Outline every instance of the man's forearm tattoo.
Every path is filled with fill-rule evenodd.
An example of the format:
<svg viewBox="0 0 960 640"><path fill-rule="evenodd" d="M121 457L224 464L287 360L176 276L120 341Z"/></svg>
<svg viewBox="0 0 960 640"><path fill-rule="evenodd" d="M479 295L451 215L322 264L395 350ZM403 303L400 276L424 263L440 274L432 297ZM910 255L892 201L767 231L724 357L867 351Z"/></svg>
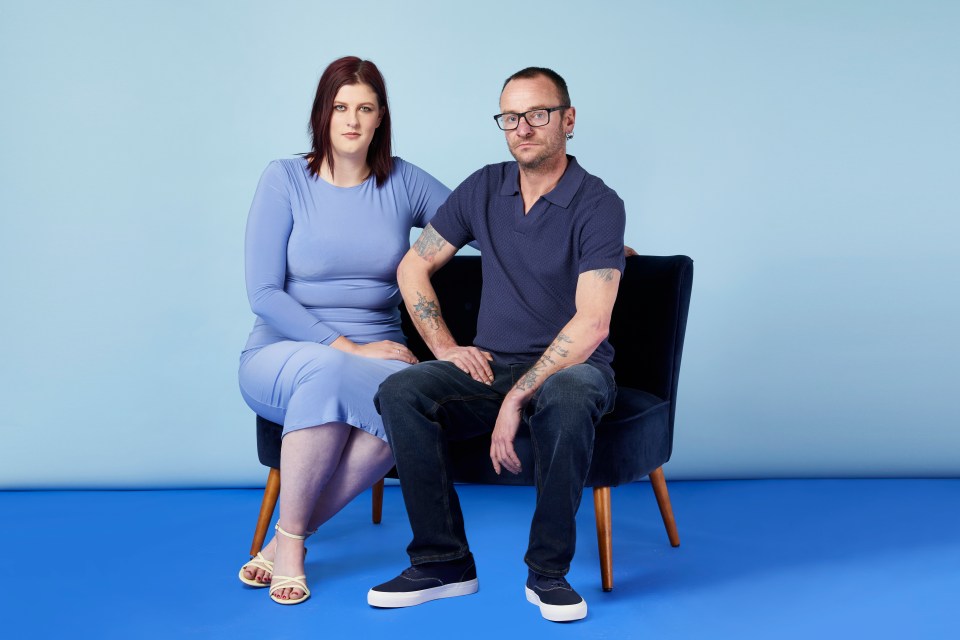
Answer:
<svg viewBox="0 0 960 640"><path fill-rule="evenodd" d="M516 387L521 390L528 390L534 388L538 378L546 365L542 358L537 362L516 382Z"/></svg>
<svg viewBox="0 0 960 640"><path fill-rule="evenodd" d="M440 311L436 301L427 299L419 290L417 293L418 299L417 303L414 307L414 311L419 319L429 327L434 330L438 330L440 326Z"/></svg>
<svg viewBox="0 0 960 640"><path fill-rule="evenodd" d="M413 248L419 256L429 261L431 261L442 248L446 245L446 241L433 228L429 223L413 246Z"/></svg>
<svg viewBox="0 0 960 640"><path fill-rule="evenodd" d="M569 349L568 349L562 345L572 343L571 339L563 333L561 332L555 339L552 344L548 348L548 352L555 352L558 356L566 358L569 354Z"/></svg>
<svg viewBox="0 0 960 640"><path fill-rule="evenodd" d="M609 282L613 279L613 275L614 269L610 268L606 268L602 269L594 270L594 274L596 278L600 280Z"/></svg>
<svg viewBox="0 0 960 640"><path fill-rule="evenodd" d="M551 355L552 352L561 358L565 358L569 356L569 349L563 345L574 342L567 335L561 332L548 348L546 353L517 381L516 387L521 390L528 390L533 389L536 385L545 368L549 365L553 366L558 363Z"/></svg>

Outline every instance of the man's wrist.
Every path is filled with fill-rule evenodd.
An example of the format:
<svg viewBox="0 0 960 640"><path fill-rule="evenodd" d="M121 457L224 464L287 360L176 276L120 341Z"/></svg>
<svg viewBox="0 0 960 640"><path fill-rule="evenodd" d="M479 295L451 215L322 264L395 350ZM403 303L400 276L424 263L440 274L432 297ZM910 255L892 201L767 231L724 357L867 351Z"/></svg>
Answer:
<svg viewBox="0 0 960 640"><path fill-rule="evenodd" d="M432 347L431 350L437 358L442 358L444 354L453 349L456 349L459 345L451 338L447 340L438 340L436 346Z"/></svg>
<svg viewBox="0 0 960 640"><path fill-rule="evenodd" d="M519 390L514 386L505 396L502 405L510 410L522 411L523 409L529 401L533 394L532 392Z"/></svg>

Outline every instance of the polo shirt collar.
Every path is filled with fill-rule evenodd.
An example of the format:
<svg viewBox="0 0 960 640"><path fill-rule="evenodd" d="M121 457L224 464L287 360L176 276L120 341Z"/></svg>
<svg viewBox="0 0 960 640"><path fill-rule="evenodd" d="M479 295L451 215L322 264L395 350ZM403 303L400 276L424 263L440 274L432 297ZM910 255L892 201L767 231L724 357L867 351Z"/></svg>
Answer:
<svg viewBox="0 0 960 640"><path fill-rule="evenodd" d="M542 197L554 205L567 208L578 191L584 179L586 173L579 164L574 156L567 155L568 165L563 175L554 189ZM519 167L516 162L512 162L507 165L499 195L508 196L520 194L519 181Z"/></svg>

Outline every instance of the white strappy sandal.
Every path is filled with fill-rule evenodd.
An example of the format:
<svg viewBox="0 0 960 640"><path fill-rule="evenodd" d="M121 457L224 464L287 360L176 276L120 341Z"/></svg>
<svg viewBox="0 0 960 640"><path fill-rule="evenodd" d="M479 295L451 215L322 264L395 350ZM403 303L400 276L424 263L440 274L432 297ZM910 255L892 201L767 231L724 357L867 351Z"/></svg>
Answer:
<svg viewBox="0 0 960 640"><path fill-rule="evenodd" d="M295 576L296 577L287 576L273 575L271 580L269 594L271 599L279 604L286 605L300 604L310 597L310 590L307 588L305 575ZM288 588L295 588L302 591L303 595L296 599L283 599L276 595L277 592ZM277 533L289 538L296 540L305 540L314 532L309 532L304 535L291 534L280 527L279 523L276 523L275 528Z"/></svg>
<svg viewBox="0 0 960 640"><path fill-rule="evenodd" d="M262 582L249 578L244 575L246 571L253 570L255 575L255 570L260 569L272 575L274 568L274 563L266 559L260 551L253 558L242 566L238 575L240 581L244 584L254 588L264 588L270 586L271 581ZM304 538L308 537L317 532L314 530L306 533ZM306 555L308 549L304 548L304 554Z"/></svg>

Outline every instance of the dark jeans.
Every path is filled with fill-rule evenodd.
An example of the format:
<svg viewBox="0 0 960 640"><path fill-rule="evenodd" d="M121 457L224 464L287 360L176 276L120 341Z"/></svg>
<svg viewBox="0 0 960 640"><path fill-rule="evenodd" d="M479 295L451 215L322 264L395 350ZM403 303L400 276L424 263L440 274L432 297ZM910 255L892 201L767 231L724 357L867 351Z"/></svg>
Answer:
<svg viewBox="0 0 960 640"><path fill-rule="evenodd" d="M462 513L454 484L447 442L492 433L503 397L532 364L514 365L492 364L495 380L490 386L475 381L450 362L432 361L415 365L390 376L383 382L375 399L394 453L403 494L414 537L407 550L413 564L460 559L469 554ZM548 378L528 404L524 417L530 429L534 452L537 499L525 563L536 572L550 576L565 576L575 551L576 531L575 519L592 457L595 429L602 416L612 410L617 392L611 375L587 363L566 368Z"/></svg>

